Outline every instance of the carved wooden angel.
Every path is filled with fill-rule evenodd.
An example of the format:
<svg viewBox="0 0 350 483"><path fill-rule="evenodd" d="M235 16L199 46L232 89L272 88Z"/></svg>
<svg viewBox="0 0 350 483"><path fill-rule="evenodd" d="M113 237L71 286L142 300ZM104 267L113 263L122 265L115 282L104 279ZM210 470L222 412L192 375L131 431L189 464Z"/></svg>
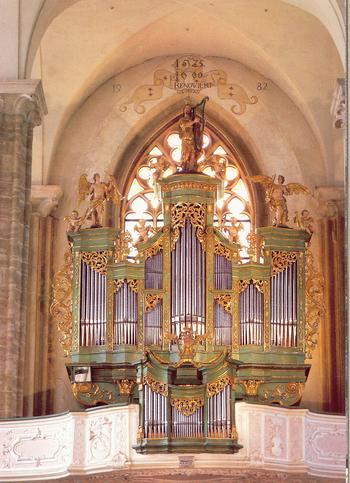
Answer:
<svg viewBox="0 0 350 483"><path fill-rule="evenodd" d="M138 223L134 228L135 233L136 232L140 234L139 235L136 241L136 243L140 243L148 241L150 234L154 234L155 232L154 228L149 225L146 225L146 221L145 220L141 218Z"/></svg>
<svg viewBox="0 0 350 483"><path fill-rule="evenodd" d="M106 200L111 201L116 205L119 205L122 199L123 199L117 187L116 181L114 177L110 175L108 182L102 182L99 174L95 173L93 177L93 183L89 182L85 173L79 178L79 204L87 198L89 198L89 205L86 211L84 218L85 219L91 220L91 227L102 227L104 209Z"/></svg>
<svg viewBox="0 0 350 483"><path fill-rule="evenodd" d="M251 180L256 183L262 184L265 189L265 199L273 216L273 226L286 226L286 222L288 221L288 213L286 197L293 194L298 194L311 195L309 189L298 183L289 183L284 186L285 177L279 174L275 183L276 174L272 177L260 175L250 177Z"/></svg>

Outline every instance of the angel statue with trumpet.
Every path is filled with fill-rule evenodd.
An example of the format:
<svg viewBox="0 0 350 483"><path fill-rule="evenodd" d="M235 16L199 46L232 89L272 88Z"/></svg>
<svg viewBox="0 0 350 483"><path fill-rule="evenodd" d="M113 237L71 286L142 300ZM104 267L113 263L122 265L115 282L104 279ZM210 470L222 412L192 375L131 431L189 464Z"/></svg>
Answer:
<svg viewBox="0 0 350 483"><path fill-rule="evenodd" d="M292 183L284 184L285 179L283 175L278 175L276 183L275 181L276 175L271 177L263 175L251 176L250 178L255 183L261 184L265 190L265 201L267 202L269 209L273 216L273 226L285 227L288 220L288 213L286 197L293 194L298 194L311 195L311 194L308 188L298 183Z"/></svg>
<svg viewBox="0 0 350 483"><path fill-rule="evenodd" d="M116 179L110 174L108 182L102 182L101 179L100 174L96 173L93 176L93 183L89 182L85 173L80 177L79 184L79 204L89 197L89 203L83 220L91 220L91 228L102 227L104 210L106 201L112 201L117 207L123 198L117 187Z"/></svg>

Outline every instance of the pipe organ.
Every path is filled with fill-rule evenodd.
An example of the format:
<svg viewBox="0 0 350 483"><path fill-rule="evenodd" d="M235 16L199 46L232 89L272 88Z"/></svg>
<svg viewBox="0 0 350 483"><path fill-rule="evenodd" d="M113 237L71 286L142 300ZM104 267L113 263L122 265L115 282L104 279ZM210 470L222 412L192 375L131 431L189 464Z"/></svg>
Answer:
<svg viewBox="0 0 350 483"><path fill-rule="evenodd" d="M65 280L71 284L71 311L65 320L64 342L67 355L66 362L75 397L86 406L115 403L121 404L138 403L141 408L136 448L137 452L192 451L235 452L240 449L235 423L235 401L241 399L251 402L286 405L297 404L300 399L310 366L305 363L306 328L305 323L305 277L306 247L310 237L306 230L281 227L260 227L255 231L263 241L262 253L247 260L240 259L238 243L228 241L221 230L213 224L220 181L201 173L177 173L161 179L160 187L165 225L153 235L137 244L138 256L133 260L116 252L124 235L121 230L112 228L90 228L67 233L72 252Z"/></svg>

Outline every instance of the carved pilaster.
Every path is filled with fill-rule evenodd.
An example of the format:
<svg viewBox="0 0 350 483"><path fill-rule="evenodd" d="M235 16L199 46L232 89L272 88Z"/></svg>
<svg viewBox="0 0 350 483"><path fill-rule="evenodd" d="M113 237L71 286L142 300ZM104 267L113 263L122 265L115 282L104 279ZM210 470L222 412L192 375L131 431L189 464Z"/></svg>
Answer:
<svg viewBox="0 0 350 483"><path fill-rule="evenodd" d="M0 390L0 417L21 416L23 412L23 381L26 323L27 287L29 238L32 149L33 128L41 123L41 119L46 112L46 107L40 81L29 80L0 82L0 226L0 271L1 281L0 302L1 306L0 321L3 335L0 339L0 372L2 376L2 384Z"/></svg>
<svg viewBox="0 0 350 483"><path fill-rule="evenodd" d="M319 225L321 252L321 262L325 285L325 316L321 322L320 333L320 352L322 359L324 410L335 412L344 412L345 398L345 289L345 271L344 234L345 219L344 214L344 191L342 187L320 187L314 190L320 204L321 217L319 221Z"/></svg>
<svg viewBox="0 0 350 483"><path fill-rule="evenodd" d="M30 235L29 252L27 314L24 375L24 394L23 415L28 416L47 414L52 410L49 387L53 376L50 371L50 358L53 357L51 347L55 335L53 332L56 328L50 323L49 306L51 299L51 293L53 270L53 243L56 219L50 215L56 208L62 195L62 190L59 186L51 185L32 185L31 200L32 210L30 224Z"/></svg>

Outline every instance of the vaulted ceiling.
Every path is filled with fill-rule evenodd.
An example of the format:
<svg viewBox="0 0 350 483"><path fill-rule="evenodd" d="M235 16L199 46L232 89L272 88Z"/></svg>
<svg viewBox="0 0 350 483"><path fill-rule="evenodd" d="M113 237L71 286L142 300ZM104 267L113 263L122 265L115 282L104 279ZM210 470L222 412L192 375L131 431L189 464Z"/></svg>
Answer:
<svg viewBox="0 0 350 483"><path fill-rule="evenodd" d="M344 75L342 51L344 45L341 14L336 1L289 0L69 0L45 0L33 31L26 64L27 76L42 79L49 111L42 134L40 159L34 159L35 180L49 181L50 167L65 126L78 107L104 82L117 74L151 59L192 52L197 54L234 60L270 79L285 92L301 112L314 133L327 167L324 176L325 183L337 182L342 175L342 138L333 128L330 107L336 79Z"/></svg>

